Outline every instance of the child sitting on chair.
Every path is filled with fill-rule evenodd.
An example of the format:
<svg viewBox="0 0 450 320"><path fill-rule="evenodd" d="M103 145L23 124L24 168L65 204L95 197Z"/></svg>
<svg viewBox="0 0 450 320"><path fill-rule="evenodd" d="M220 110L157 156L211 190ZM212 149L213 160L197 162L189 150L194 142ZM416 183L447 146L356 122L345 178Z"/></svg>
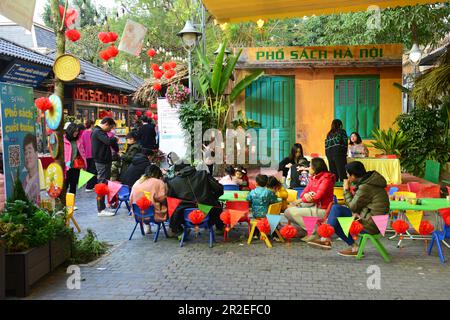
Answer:
<svg viewBox="0 0 450 320"><path fill-rule="evenodd" d="M247 175L247 170L242 166L238 166L235 170L235 175L237 184L239 185L240 191L250 191L249 184L249 179Z"/></svg>
<svg viewBox="0 0 450 320"><path fill-rule="evenodd" d="M276 197L282 199L282 206L281 211L284 212L284 210L288 207L288 203L287 201L288 197L288 193L286 189L284 188L282 184L276 177L272 176L268 178L267 188L275 193Z"/></svg>
<svg viewBox="0 0 450 320"><path fill-rule="evenodd" d="M268 211L268 207L272 204L278 202L278 200L274 192L266 188L268 180L268 176L259 174L256 179L257 188L251 191L247 196L247 201L250 202L252 211L253 218L260 219L265 218Z"/></svg>
<svg viewBox="0 0 450 320"><path fill-rule="evenodd" d="M225 185L238 185L237 180L235 175L235 171L234 167L230 165L225 168L225 171L226 175L222 178L219 181L220 184Z"/></svg>

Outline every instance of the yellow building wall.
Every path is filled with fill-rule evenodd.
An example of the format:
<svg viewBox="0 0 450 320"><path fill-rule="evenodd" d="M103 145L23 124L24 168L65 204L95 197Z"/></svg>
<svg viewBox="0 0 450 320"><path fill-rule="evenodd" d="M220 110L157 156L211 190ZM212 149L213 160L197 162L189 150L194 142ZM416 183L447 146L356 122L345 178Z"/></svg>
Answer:
<svg viewBox="0 0 450 320"><path fill-rule="evenodd" d="M401 91L393 85L395 82L402 83L402 67L387 67L385 68L342 68L292 69L288 70L270 69L265 69L265 75L295 75L296 141L302 144L305 154L317 153L321 155L325 155L324 142L326 135L330 129L331 123L334 118L334 82L335 76L346 75L379 75L380 81L380 129L387 129L392 126L396 118L402 111L402 98ZM245 97L243 94L236 102L236 109L241 109L245 110ZM381 152L369 147L370 155L372 156ZM244 71L239 74L238 78L241 78L246 72ZM367 145L371 142L364 140Z"/></svg>

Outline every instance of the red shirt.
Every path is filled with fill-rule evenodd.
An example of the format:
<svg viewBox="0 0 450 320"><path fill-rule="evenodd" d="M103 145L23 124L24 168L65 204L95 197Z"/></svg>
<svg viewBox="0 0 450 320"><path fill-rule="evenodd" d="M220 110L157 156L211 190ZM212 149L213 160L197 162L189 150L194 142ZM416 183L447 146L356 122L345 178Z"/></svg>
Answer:
<svg viewBox="0 0 450 320"><path fill-rule="evenodd" d="M335 175L329 172L322 172L316 175L310 176L309 182L304 190L301 195L301 200L304 202L308 202L304 197L305 194L312 191L316 193L313 198L313 202L323 209L327 208L329 204L333 202L334 190L334 186L336 178Z"/></svg>

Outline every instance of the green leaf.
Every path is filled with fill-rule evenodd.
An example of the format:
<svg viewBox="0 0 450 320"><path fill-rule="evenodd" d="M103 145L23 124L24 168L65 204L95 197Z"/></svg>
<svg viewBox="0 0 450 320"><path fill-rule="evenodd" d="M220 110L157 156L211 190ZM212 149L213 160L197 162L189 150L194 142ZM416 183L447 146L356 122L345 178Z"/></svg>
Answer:
<svg viewBox="0 0 450 320"><path fill-rule="evenodd" d="M213 92L215 95L219 95L219 91L222 73L223 65L224 54L226 46L226 42L225 42L221 44L220 43L220 48L214 64L211 81L211 88Z"/></svg>
<svg viewBox="0 0 450 320"><path fill-rule="evenodd" d="M219 91L220 94L223 94L228 83L234 71L235 67L242 52L241 48L236 56L233 55L229 57L226 65L222 75Z"/></svg>
<svg viewBox="0 0 450 320"><path fill-rule="evenodd" d="M264 74L264 70L257 70L248 75L237 84L232 90L230 94L230 102L233 102L241 93L248 86L254 81L256 80Z"/></svg>

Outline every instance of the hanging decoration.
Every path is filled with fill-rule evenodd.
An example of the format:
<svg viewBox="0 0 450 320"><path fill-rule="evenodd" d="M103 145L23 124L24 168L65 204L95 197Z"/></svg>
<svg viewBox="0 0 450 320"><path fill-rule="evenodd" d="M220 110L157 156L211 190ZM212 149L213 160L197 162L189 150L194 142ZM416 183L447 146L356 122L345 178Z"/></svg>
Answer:
<svg viewBox="0 0 450 320"><path fill-rule="evenodd" d="M107 50L103 50L99 52L99 56L102 60L107 61L111 58L110 54Z"/></svg>
<svg viewBox="0 0 450 320"><path fill-rule="evenodd" d="M157 109L157 104L156 103L152 103L150 107L150 108L155 109Z"/></svg>
<svg viewBox="0 0 450 320"><path fill-rule="evenodd" d="M231 219L231 215L229 211L230 210L225 210L220 214L220 218L224 225L226 226L225 229L226 232L229 232L231 228L230 229Z"/></svg>
<svg viewBox="0 0 450 320"><path fill-rule="evenodd" d="M322 224L317 228L317 232L320 237L328 239L333 235L335 231L333 227L334 226L332 226L328 224Z"/></svg>
<svg viewBox="0 0 450 320"><path fill-rule="evenodd" d="M257 225L257 227L261 233L263 233L267 235L270 235L270 231L271 231L270 225L267 219L266 218L258 220Z"/></svg>
<svg viewBox="0 0 450 320"><path fill-rule="evenodd" d="M103 111L99 112L99 118L102 119L106 117L113 118L114 116L112 111L101 110Z"/></svg>
<svg viewBox="0 0 450 320"><path fill-rule="evenodd" d="M168 70L164 75L167 79L171 79L172 77L176 75L176 72L172 69Z"/></svg>
<svg viewBox="0 0 450 320"><path fill-rule="evenodd" d="M169 63L165 62L162 64L162 68L167 71L171 69L171 67Z"/></svg>
<svg viewBox="0 0 450 320"><path fill-rule="evenodd" d="M53 108L53 106L49 98L45 97L43 97L36 99L35 102L36 107L41 111L44 112L48 110L52 110Z"/></svg>
<svg viewBox="0 0 450 320"><path fill-rule="evenodd" d="M152 118L153 116L153 115L152 111L148 110L145 112L145 116L148 118Z"/></svg>
<svg viewBox="0 0 450 320"><path fill-rule="evenodd" d="M136 111L136 115L137 117L141 117L142 115L142 111Z"/></svg>
<svg viewBox="0 0 450 320"><path fill-rule="evenodd" d="M52 94L49 98L53 106L53 108L49 110L45 111L45 116L46 122L48 127L53 130L57 130L61 122L63 113L62 104L61 100L56 94Z"/></svg>
<svg viewBox="0 0 450 320"><path fill-rule="evenodd" d="M112 32L100 32L98 35L99 40L103 43L105 43L105 44L114 42L117 40L118 36L116 33Z"/></svg>
<svg viewBox="0 0 450 320"><path fill-rule="evenodd" d="M113 45L112 45L105 50L109 53L110 58L113 58L117 56L119 52L119 50Z"/></svg>
<svg viewBox="0 0 450 320"><path fill-rule="evenodd" d="M71 8L68 8L65 15L64 26L67 28L74 24L76 20L78 17L78 13L75 9ZM65 9L64 6L60 5L59 6L59 11L61 19L64 17L64 13Z"/></svg>
<svg viewBox="0 0 450 320"><path fill-rule="evenodd" d="M140 208L141 212L143 212L149 208L151 207L152 203L146 196L143 196L136 201L136 205Z"/></svg>
<svg viewBox="0 0 450 320"><path fill-rule="evenodd" d="M286 225L280 229L280 233L287 241L288 245L290 245L291 241L291 239L295 237L297 234L297 230L294 226L290 225Z"/></svg>
<svg viewBox="0 0 450 320"><path fill-rule="evenodd" d="M434 231L434 227L429 221L425 220L423 220L420 224L419 231L420 235L429 235Z"/></svg>
<svg viewBox="0 0 450 320"><path fill-rule="evenodd" d="M81 70L80 60L76 57L70 54L65 54L58 57L55 61L53 66L53 70L57 78L63 81L68 82L73 80L77 78Z"/></svg>
<svg viewBox="0 0 450 320"><path fill-rule="evenodd" d="M81 36L79 31L75 29L70 29L65 32L65 35L70 41L75 42L79 40Z"/></svg>
<svg viewBox="0 0 450 320"><path fill-rule="evenodd" d="M159 91L163 88L162 87L160 83L155 83L152 88L154 89L152 90Z"/></svg>
<svg viewBox="0 0 450 320"><path fill-rule="evenodd" d="M156 51L154 49L150 49L146 52L147 56L149 56L151 58L155 56L156 55Z"/></svg>
<svg viewBox="0 0 450 320"><path fill-rule="evenodd" d="M170 68L175 69L177 65L177 63L173 61L169 62L169 64Z"/></svg>
<svg viewBox="0 0 450 320"><path fill-rule="evenodd" d="M161 79L164 74L162 71L154 71L154 75L155 79L159 79L157 80Z"/></svg>
<svg viewBox="0 0 450 320"><path fill-rule="evenodd" d="M154 62L151 66L151 68L154 72L159 71L161 71L160 67L156 64Z"/></svg>
<svg viewBox="0 0 450 320"><path fill-rule="evenodd" d="M409 225L404 220L398 219L396 221L392 223L392 227L395 231L398 235L399 233L400 240L403 240L403 234L409 229Z"/></svg>
<svg viewBox="0 0 450 320"><path fill-rule="evenodd" d="M195 225L195 231L197 234L199 227L199 226L203 221L205 217L204 213L202 211L198 210L193 210L193 211L189 213L188 218L189 219L191 223Z"/></svg>
<svg viewBox="0 0 450 320"><path fill-rule="evenodd" d="M363 230L363 225L358 221L353 221L350 227L349 232L352 237L353 237L354 241L357 241L358 236Z"/></svg>
<svg viewBox="0 0 450 320"><path fill-rule="evenodd" d="M52 198L56 198L61 194L63 186L64 180L64 174L62 169L60 165L56 163L51 163L46 170L45 177L45 182L46 188L48 195Z"/></svg>

